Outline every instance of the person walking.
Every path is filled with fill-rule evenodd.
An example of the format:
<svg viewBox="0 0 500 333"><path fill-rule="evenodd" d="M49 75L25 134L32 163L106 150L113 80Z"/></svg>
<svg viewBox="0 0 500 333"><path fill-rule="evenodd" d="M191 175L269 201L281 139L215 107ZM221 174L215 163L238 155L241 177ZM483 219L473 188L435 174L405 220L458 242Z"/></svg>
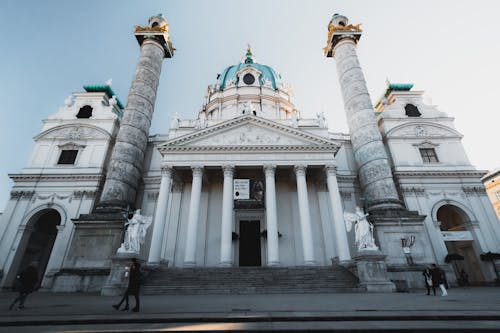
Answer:
<svg viewBox="0 0 500 333"><path fill-rule="evenodd" d="M432 277L431 267L430 266L426 266L426 267L422 274L424 277L424 283L426 287L427 293L427 295L430 295L430 293L431 287L435 296L436 293L435 288L433 284Z"/></svg>
<svg viewBox="0 0 500 333"><path fill-rule="evenodd" d="M139 312L140 306L139 291L140 293L140 278L141 280L140 264L135 257L131 259L132 262L129 268L128 273L129 282L128 280L128 286L122 298L118 304L111 305L117 310L119 310L121 305L125 300L125 307L120 311L125 311L129 310L129 295L133 295L135 298L135 307L131 310L134 312Z"/></svg>
<svg viewBox="0 0 500 333"><path fill-rule="evenodd" d="M15 300L9 305L9 310L13 310L15 307L17 302L19 302L17 309L21 310L25 308L24 304L28 295L34 291L37 285L39 277L38 276L38 262L32 262L29 266L20 273L16 278L19 285L19 294Z"/></svg>
<svg viewBox="0 0 500 333"><path fill-rule="evenodd" d="M441 292L441 296L447 296L448 294L446 289L445 286L447 286L447 282L445 272L440 268L435 265L437 264L432 264L432 269L431 271L433 284L433 288L437 287L438 286L440 288Z"/></svg>

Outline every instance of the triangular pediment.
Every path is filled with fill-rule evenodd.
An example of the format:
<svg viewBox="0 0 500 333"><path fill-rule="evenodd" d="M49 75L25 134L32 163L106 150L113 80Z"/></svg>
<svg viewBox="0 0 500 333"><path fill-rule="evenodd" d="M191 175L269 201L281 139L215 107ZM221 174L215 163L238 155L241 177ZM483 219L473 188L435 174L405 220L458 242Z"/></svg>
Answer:
<svg viewBox="0 0 500 333"><path fill-rule="evenodd" d="M303 150L308 148L314 150L322 148L336 151L340 146L332 140L312 134L262 118L251 115L245 115L240 117L229 120L208 128L202 129L192 133L166 141L158 147L161 150L193 149L198 150L201 148L211 149L224 147L230 149L246 149L250 148L259 149L278 149L282 148Z"/></svg>

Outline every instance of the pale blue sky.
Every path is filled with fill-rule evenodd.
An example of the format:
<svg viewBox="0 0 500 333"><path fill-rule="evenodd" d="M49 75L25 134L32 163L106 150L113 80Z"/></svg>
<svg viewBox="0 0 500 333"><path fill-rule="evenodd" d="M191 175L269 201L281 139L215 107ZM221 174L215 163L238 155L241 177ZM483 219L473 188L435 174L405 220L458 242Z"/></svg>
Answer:
<svg viewBox="0 0 500 333"><path fill-rule="evenodd" d="M152 14L163 13L169 22L171 35L176 52L174 58L164 61L151 134L167 132L172 114L177 111L183 118L195 118L208 85L215 83L217 74L226 67L240 61L247 43L251 44L257 60L276 69L293 88L295 104L305 117L325 111L331 131L348 132L333 59L324 58L322 51L327 37L327 25L333 13L341 13L349 17L352 23L361 23L364 30L358 49L372 99L376 101L384 89L386 77L393 82L413 82L417 90L425 90L439 108L456 118L455 125L464 135L463 142L472 164L481 170L492 169L500 166L496 135L500 115L497 102L500 72L499 1L455 1L347 0L341 1L217 0L79 1L47 0L43 1L1 0L0 5L0 97L1 103L0 142L0 212L5 205L12 185L6 173L19 173L28 160L33 146L33 137L39 133L43 119L56 112L70 92L82 91L83 84L100 84L111 78L118 97L125 103L140 49L133 35L133 25L144 25Z"/></svg>

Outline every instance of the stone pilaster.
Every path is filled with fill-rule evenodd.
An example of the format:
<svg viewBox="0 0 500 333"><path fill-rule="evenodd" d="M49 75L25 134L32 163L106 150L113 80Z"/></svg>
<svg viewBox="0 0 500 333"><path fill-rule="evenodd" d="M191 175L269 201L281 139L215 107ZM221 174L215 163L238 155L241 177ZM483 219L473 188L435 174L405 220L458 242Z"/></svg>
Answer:
<svg viewBox="0 0 500 333"><path fill-rule="evenodd" d="M144 159L159 81L163 58L172 58L173 52L168 33L168 24L160 15L149 18L149 27L136 27L136 37L141 47L141 51L128 97L128 101L123 113L123 117L109 164L106 179L98 207L115 207L122 208L128 205L134 206L136 194L141 176Z"/></svg>
<svg viewBox="0 0 500 333"><path fill-rule="evenodd" d="M354 26L348 23L348 19L344 16L335 14L329 25L328 43L325 49L326 57L336 57L337 71L342 93L350 132L354 155L358 168L359 177L365 198L368 211L379 209L396 208L402 208L393 178L389 162L378 127L372 102L370 98L363 73L359 63L356 51L356 45L361 35L359 25Z"/></svg>

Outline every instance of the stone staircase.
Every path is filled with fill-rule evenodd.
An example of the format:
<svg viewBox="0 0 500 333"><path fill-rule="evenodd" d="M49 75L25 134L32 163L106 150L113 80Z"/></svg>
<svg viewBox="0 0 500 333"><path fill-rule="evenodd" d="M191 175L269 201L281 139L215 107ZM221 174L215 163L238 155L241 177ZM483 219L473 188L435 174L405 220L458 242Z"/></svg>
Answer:
<svg viewBox="0 0 500 333"><path fill-rule="evenodd" d="M327 267L281 267L277 268L263 267L202 268L163 268L152 270L144 279L142 288L144 295L173 294L243 294L310 293L358 292L363 290L358 287L359 279L342 266L329 266Z"/></svg>

